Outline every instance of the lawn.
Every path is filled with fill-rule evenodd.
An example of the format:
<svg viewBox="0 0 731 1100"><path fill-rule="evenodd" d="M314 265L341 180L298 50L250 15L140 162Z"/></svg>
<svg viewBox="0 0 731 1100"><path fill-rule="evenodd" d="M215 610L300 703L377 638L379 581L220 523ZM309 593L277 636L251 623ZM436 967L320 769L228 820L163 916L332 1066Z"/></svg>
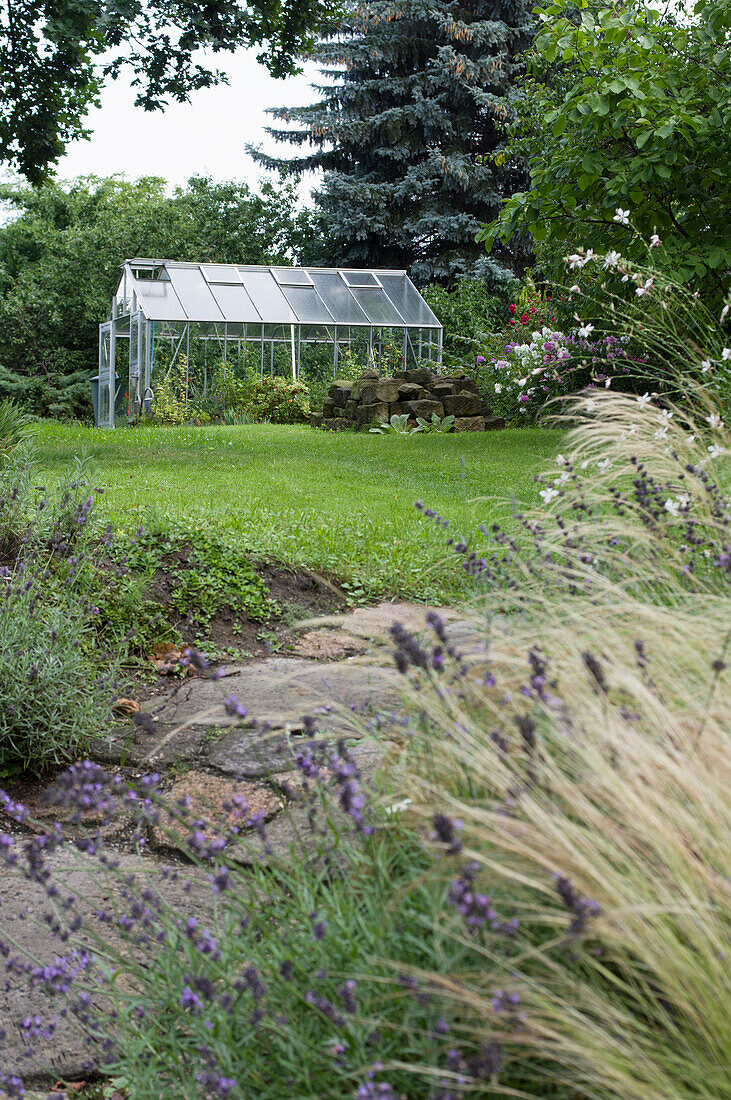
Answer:
<svg viewBox="0 0 731 1100"><path fill-rule="evenodd" d="M533 429L451 435L382 436L314 432L308 427L261 424L238 427L146 427L108 432L49 421L39 425L36 443L44 481L52 482L75 456L85 453L93 457L94 483L104 489L103 508L117 527L128 531L144 523L150 509L176 519L224 532L256 553L327 571L352 585L355 597L388 595L436 601L456 600L466 587L454 559L445 546L446 536L413 509L417 498L452 521L451 527L461 533L474 530L477 522L510 521L512 501L536 503L533 474L559 450L560 431Z"/></svg>

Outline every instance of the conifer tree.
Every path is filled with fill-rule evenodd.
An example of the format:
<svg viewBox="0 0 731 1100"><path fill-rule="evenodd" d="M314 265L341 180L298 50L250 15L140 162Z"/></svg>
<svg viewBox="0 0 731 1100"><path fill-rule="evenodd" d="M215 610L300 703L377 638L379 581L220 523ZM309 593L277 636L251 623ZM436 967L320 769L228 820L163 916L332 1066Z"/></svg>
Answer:
<svg viewBox="0 0 731 1100"><path fill-rule="evenodd" d="M376 0L352 8L335 33L319 42L313 54L333 83L315 86L323 98L309 107L272 109L271 115L297 129L268 129L277 140L302 147L302 155L280 160L251 150L262 165L290 173L322 170L323 178L312 195L324 216L326 261L334 264L407 268L419 284L437 281L449 285L463 273L502 282L521 262L520 246L514 243L488 256L474 238L482 225L497 216L500 200L525 187L527 180L521 167L488 159L506 146L505 123L510 119L522 66L518 56L529 45L533 0Z"/></svg>

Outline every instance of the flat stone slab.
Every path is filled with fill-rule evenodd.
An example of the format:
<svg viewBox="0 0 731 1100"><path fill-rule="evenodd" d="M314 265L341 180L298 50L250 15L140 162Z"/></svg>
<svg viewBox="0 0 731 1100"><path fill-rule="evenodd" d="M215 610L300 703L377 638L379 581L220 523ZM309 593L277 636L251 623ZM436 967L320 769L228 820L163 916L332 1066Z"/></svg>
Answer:
<svg viewBox="0 0 731 1100"><path fill-rule="evenodd" d="M10 990L0 984L0 1022L6 1033L0 1041L0 1065L5 1073L38 1083L83 1078L90 1053L79 1025L71 1018L60 1016L64 998L50 998L40 989L30 989L23 977L14 977ZM50 911L50 904L43 890L18 873L3 866L0 876L0 938L7 942L13 954L26 954L38 965L52 964L57 956L68 955L72 942L62 943L43 921L43 914ZM85 920L94 921L93 913L101 907L108 909L112 898L118 895L119 883L93 859L63 848L47 859L54 881L62 890L78 899L77 910ZM170 904L184 912L194 911L203 917L212 910L213 897L207 875L192 867L176 868L176 879L163 879L160 873L163 865L147 858L119 855L120 869L150 883ZM59 1018L51 1037L34 1041L35 1053L29 1057L24 1056L30 1043L19 1023L25 1018L37 1014L46 1025L54 1014ZM122 951L130 949L110 925L96 926L105 940ZM83 928L73 937L73 948L94 950L93 942Z"/></svg>
<svg viewBox="0 0 731 1100"><path fill-rule="evenodd" d="M430 631L425 618L430 613L435 613L448 625L464 619L464 613L453 608L434 608L422 604L402 603L383 603L376 605L356 608L345 614L341 613L303 620L296 624L297 630L312 630L324 628L351 634L370 642L381 645L391 642L390 630L397 623L414 632Z"/></svg>
<svg viewBox="0 0 731 1100"><path fill-rule="evenodd" d="M296 752L324 750L333 743L325 739L320 740L286 737L280 733L273 735L263 735L247 730L236 730L221 739L210 753L208 759L208 764L226 775L248 779L263 778L287 773L289 783L296 772ZM351 747L351 752L360 769L373 769L383 756L386 749L386 743L364 740Z"/></svg>
<svg viewBox="0 0 731 1100"><path fill-rule="evenodd" d="M174 813L180 808L185 807L186 819L182 820L166 812L161 815L160 822L150 830L150 842L154 850L165 849L177 849L189 855L185 840L190 831L190 825L194 820L203 824L203 832L210 837L214 837L216 827L225 831L244 828L253 817L266 821L281 811L285 804L281 793L264 783L237 783L226 777L192 770L163 792L163 797Z"/></svg>

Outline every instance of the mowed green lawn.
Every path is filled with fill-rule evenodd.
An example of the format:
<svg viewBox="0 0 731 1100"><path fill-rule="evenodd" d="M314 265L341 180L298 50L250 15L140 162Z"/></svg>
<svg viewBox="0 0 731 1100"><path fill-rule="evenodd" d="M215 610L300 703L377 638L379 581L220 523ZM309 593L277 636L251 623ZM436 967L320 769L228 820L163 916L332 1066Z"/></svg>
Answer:
<svg viewBox="0 0 731 1100"><path fill-rule="evenodd" d="M471 534L480 522L511 522L511 500L525 505L538 502L533 475L553 459L560 446L561 432L543 429L508 430L500 432L394 436L316 432L308 427L261 424L238 427L147 427L106 431L44 421L35 438L45 481L58 479L75 456L93 455L94 483L104 489L101 507L118 528L129 531L143 524L150 509L175 519L219 530L259 554L329 572L361 589L368 596L388 595L446 602L468 592L457 561L445 545L447 536L413 508L417 498L450 520L450 533Z"/></svg>

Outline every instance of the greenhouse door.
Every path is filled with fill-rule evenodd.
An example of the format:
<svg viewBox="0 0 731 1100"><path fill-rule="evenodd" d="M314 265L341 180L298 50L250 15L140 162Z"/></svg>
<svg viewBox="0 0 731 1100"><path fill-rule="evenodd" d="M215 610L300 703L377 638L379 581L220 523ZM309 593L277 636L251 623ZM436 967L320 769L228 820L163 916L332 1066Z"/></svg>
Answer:
<svg viewBox="0 0 731 1100"><path fill-rule="evenodd" d="M134 313L130 319L129 378L128 376L127 408L128 420L131 424L140 413L141 404L140 389L140 374L144 359L144 316L140 313Z"/></svg>
<svg viewBox="0 0 731 1100"><path fill-rule="evenodd" d="M97 426L109 428L114 426L115 380L114 360L116 352L112 321L100 325L99 354L99 402Z"/></svg>

